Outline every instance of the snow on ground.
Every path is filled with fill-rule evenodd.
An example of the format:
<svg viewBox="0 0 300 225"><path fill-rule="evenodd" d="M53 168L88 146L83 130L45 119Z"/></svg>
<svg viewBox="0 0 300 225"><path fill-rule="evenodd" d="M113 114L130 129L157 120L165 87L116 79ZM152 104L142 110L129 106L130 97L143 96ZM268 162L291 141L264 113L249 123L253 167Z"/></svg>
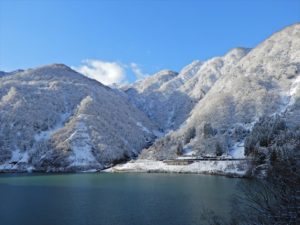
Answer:
<svg viewBox="0 0 300 225"><path fill-rule="evenodd" d="M72 148L73 153L69 158L69 159L72 163L71 162L71 166L87 166L95 164L99 164L98 163L95 158L91 151L91 140L86 127L84 123L80 121L77 125L75 132L68 138L70 141Z"/></svg>
<svg viewBox="0 0 300 225"><path fill-rule="evenodd" d="M53 134L63 127L68 118L69 118L70 114L71 113L64 113L60 115L60 119L58 123L51 129L44 131L41 132L35 135L34 138L37 141L46 140L50 139L50 138L52 135Z"/></svg>
<svg viewBox="0 0 300 225"><path fill-rule="evenodd" d="M95 162L95 159L92 153L91 154L91 149L89 145L83 145L79 146L76 146L72 149L74 154L70 157L70 160L74 162L70 165L73 166L87 166L91 163Z"/></svg>
<svg viewBox="0 0 300 225"><path fill-rule="evenodd" d="M246 173L249 166L247 160L239 161L198 161L188 165L169 165L161 161L148 160L144 160L138 159L140 160L133 161L133 160L129 162L124 164L120 164L108 169L104 170L104 172L151 172L174 173L193 173L214 174L225 175L244 176Z"/></svg>
<svg viewBox="0 0 300 225"><path fill-rule="evenodd" d="M12 156L10 161L13 162L19 162L17 163L21 162L28 163L29 157L28 152L22 152L18 149L14 151L12 151Z"/></svg>
<svg viewBox="0 0 300 225"><path fill-rule="evenodd" d="M230 155L234 158L245 158L244 141L240 142L236 142L232 148L230 149L229 154Z"/></svg>
<svg viewBox="0 0 300 225"><path fill-rule="evenodd" d="M184 156L180 156L175 159L179 160L184 159L182 160L191 159L195 159L198 157L194 156L182 155Z"/></svg>
<svg viewBox="0 0 300 225"><path fill-rule="evenodd" d="M189 157L191 157L197 155L197 151L193 149L189 146L188 145L190 144L188 144L184 146L183 149L183 156L184 158ZM180 158L179 156L178 158Z"/></svg>
<svg viewBox="0 0 300 225"><path fill-rule="evenodd" d="M0 165L0 171L5 171L9 172L13 171L14 172L16 171L21 172L19 171L26 172L24 171L28 172L32 172L35 168L33 166L29 165L24 165L26 166L22 165L20 168L17 162L17 164L13 164L8 162L5 163Z"/></svg>
<svg viewBox="0 0 300 225"><path fill-rule="evenodd" d="M292 84L291 86L290 95L292 96L296 94L298 88L299 90L300 86L300 76L298 76Z"/></svg>
<svg viewBox="0 0 300 225"><path fill-rule="evenodd" d="M0 165L0 170L11 170L12 169L12 165L6 162L6 163Z"/></svg>
<svg viewBox="0 0 300 225"><path fill-rule="evenodd" d="M152 131L154 135L158 138L165 136L164 135L164 133L158 130L154 130Z"/></svg>
<svg viewBox="0 0 300 225"><path fill-rule="evenodd" d="M18 149L17 149L13 151L12 150L12 155L10 160L9 160L3 164L0 165L0 170L15 170L19 169L19 165L22 164L28 164L29 157L28 152L22 152ZM28 169L25 169L29 172L32 171L33 167L31 166L25 166L26 168L28 167Z"/></svg>
<svg viewBox="0 0 300 225"><path fill-rule="evenodd" d="M245 149L244 144L245 140L241 140L243 141L237 142L229 149L229 155L233 157L234 158L245 158ZM240 126L249 131L251 131L256 123L258 122L259 118L257 117L250 123L236 123L236 125Z"/></svg>
<svg viewBox="0 0 300 225"><path fill-rule="evenodd" d="M284 114L288 109L291 106L295 103L295 96L298 90L299 88L300 90L300 76L298 76L292 83L288 92L284 91L281 92L281 96L283 104L279 111L279 114ZM278 114L275 111L274 115Z"/></svg>
<svg viewBox="0 0 300 225"><path fill-rule="evenodd" d="M137 122L136 125L141 128L144 132L148 133L152 133L144 126L143 125L141 122Z"/></svg>
<svg viewBox="0 0 300 225"><path fill-rule="evenodd" d="M300 90L300 76L298 76L292 84L291 87L289 94L290 98L290 100L287 106L287 107L293 105L295 102L294 94L295 96L298 90L299 88Z"/></svg>

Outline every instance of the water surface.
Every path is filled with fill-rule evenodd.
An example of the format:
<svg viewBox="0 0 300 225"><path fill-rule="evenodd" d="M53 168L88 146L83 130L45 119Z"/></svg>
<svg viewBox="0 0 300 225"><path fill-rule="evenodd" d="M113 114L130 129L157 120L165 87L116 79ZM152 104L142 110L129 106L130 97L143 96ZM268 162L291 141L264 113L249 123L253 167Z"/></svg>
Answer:
<svg viewBox="0 0 300 225"><path fill-rule="evenodd" d="M228 216L230 209L230 201L236 189L236 183L242 180L216 176L177 174L148 174L126 173L115 174L105 173L92 173L88 174L60 174L42 175L34 174L30 175L10 174L0 174L0 223L4 225L119 225L127 224L132 225L152 224L159 225L186 225L201 224L201 212L204 206L209 209L216 211L219 215Z"/></svg>

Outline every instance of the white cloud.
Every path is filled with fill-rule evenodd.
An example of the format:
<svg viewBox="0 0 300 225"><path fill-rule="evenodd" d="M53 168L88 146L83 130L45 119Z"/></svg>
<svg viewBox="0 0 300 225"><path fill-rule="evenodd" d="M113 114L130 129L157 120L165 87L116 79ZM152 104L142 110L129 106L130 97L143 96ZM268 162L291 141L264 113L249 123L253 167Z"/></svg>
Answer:
<svg viewBox="0 0 300 225"><path fill-rule="evenodd" d="M136 76L137 80L140 80L146 77L146 76L150 76L148 74L144 74L141 69L138 65L139 64L134 63L130 63L130 67L133 72Z"/></svg>
<svg viewBox="0 0 300 225"><path fill-rule="evenodd" d="M98 60L92 60L88 59L90 60L84 60L82 65L78 67L74 68L76 70L84 75L88 77L96 80L104 84L105 85L110 85L115 83L118 84L126 82L126 73L124 67L120 64L116 62L110 62Z"/></svg>

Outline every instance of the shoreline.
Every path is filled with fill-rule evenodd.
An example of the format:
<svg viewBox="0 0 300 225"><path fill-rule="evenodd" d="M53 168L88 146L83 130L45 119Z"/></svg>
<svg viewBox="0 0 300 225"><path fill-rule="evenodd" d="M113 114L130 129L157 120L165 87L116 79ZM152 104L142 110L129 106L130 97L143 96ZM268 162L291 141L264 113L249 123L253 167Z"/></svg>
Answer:
<svg viewBox="0 0 300 225"><path fill-rule="evenodd" d="M43 174L48 174L63 173L67 174L74 173L163 173L186 174L195 174L214 175L238 178L244 178L249 177L248 172L250 165L250 161L246 160L236 161L196 161L186 165L172 165L162 161L152 160L139 159L135 160L132 160L122 164L115 165L101 169L97 168L84 169L64 168L59 168L48 170L37 170L33 168L29 169L10 169L0 170L0 174L27 174L25 173L31 174L38 173Z"/></svg>
<svg viewBox="0 0 300 225"><path fill-rule="evenodd" d="M194 162L188 165L168 165L162 161L148 160L143 160L140 159L136 160L132 160L128 162L123 164L119 164L104 170L101 172L114 173L132 172L139 173L166 173L195 174L218 175L223 176L244 178L249 176L247 175L249 168L249 161L244 160L242 161L208 161Z"/></svg>

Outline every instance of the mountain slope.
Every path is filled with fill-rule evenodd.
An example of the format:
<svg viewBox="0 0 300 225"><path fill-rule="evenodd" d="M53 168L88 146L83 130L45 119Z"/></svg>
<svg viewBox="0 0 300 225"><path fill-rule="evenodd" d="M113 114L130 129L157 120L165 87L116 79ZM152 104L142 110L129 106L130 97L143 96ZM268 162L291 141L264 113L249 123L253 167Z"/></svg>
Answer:
<svg viewBox="0 0 300 225"><path fill-rule="evenodd" d="M177 129L187 118L189 114L198 101L202 99L222 74L226 73L229 69L242 59L249 51L249 49L237 48L232 50L223 57L216 57L205 62L195 61L181 70L179 74L171 71L165 70L143 80L123 88L129 97L130 101L149 116L149 118L158 124L163 131L167 131Z"/></svg>
<svg viewBox="0 0 300 225"><path fill-rule="evenodd" d="M248 53L238 62L233 65L227 65L227 69L215 82L200 101L194 107L184 124L177 130L156 141L153 146L142 153L141 158L153 159L158 159L175 158L183 154L193 155L214 154L218 153L230 154L236 157L244 157L244 140L251 130L255 122L261 117L268 115L285 113L290 114L291 124L299 125L299 106L297 103L298 96L290 94L298 91L300 64L300 24L295 24L273 35ZM200 89L204 83L195 84L195 90Z"/></svg>
<svg viewBox="0 0 300 225"><path fill-rule="evenodd" d="M12 74L0 78L0 169L5 170L25 170L29 169L46 171L95 169L99 169L122 160L126 160L138 154L141 149L149 144L154 138L153 131L157 128L144 114L134 107L123 97L115 91L93 80L89 79L61 64L55 64Z"/></svg>
<svg viewBox="0 0 300 225"><path fill-rule="evenodd" d="M139 159L145 159L153 170L166 165L162 162L152 164L152 160L177 159L181 156L195 157L204 156L217 156L241 158L258 147L260 152L264 152L266 148L261 131L279 136L281 144L285 136L278 133L273 125L283 120L286 125L285 129L292 133L300 130L300 24L295 24L276 33L253 49L236 48L221 57L216 57L203 62L195 61L183 68L179 73L168 70L164 70L135 83L122 87L121 90L109 88L93 80L89 79L61 64L55 64L34 69L3 74L0 78L0 171L14 170L19 171L27 170L46 171L65 171L101 169L132 158L139 155ZM220 162L218 167L214 162L208 162L206 167L201 162L191 165L194 171L218 171L219 167L231 172L243 164L237 162L232 163ZM244 160L243 173L248 165ZM271 143L273 147L278 144ZM145 164L141 163L137 168Z"/></svg>
<svg viewBox="0 0 300 225"><path fill-rule="evenodd" d="M5 76L7 73L3 71L0 71L0 77Z"/></svg>

